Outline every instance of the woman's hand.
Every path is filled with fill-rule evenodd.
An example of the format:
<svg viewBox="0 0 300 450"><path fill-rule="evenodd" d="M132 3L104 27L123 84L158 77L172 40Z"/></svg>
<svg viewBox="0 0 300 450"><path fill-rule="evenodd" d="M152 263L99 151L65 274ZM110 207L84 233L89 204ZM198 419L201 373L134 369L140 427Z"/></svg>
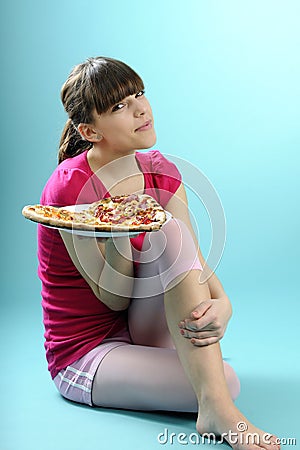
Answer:
<svg viewBox="0 0 300 450"><path fill-rule="evenodd" d="M218 342L224 335L227 325L232 313L232 310L230 302L227 296L216 299L211 299L204 301L194 310L192 312L189 318L182 320L179 324L180 331L183 336L190 339L192 344L196 346L206 346Z"/></svg>

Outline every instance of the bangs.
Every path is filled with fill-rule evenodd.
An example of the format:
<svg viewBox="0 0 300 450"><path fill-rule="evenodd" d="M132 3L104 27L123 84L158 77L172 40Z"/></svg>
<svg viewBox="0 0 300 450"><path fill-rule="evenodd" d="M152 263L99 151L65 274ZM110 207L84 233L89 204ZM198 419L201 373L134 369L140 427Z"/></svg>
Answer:
<svg viewBox="0 0 300 450"><path fill-rule="evenodd" d="M98 114L105 113L112 107L126 97L137 93L144 89L144 85L142 80L137 73L124 63L116 60L109 60L107 57L105 60L101 59L96 60L98 64L93 64L93 70L94 69L90 75L91 91L93 98L94 107Z"/></svg>

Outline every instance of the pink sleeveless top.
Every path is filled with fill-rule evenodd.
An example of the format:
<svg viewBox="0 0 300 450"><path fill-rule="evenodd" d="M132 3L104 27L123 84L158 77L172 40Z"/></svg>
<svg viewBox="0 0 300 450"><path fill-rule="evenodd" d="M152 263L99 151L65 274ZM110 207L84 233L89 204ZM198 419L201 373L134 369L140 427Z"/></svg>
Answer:
<svg viewBox="0 0 300 450"><path fill-rule="evenodd" d="M112 311L94 295L90 287L74 266L70 258L58 231L38 224L38 256L39 262L38 273L42 283L42 302L46 356L52 379L56 376L58 372L100 344L103 340L123 329L127 326L127 311ZM59 164L48 181L42 193L41 204L60 206L89 203L96 201L109 195L101 181L90 169L86 151L76 157L70 158ZM181 177L175 165L164 157L160 152L155 150L146 152L136 152L136 159L139 166L144 175L144 192L153 196L164 208L181 183ZM143 241L143 234L131 240L133 245L140 251Z"/></svg>

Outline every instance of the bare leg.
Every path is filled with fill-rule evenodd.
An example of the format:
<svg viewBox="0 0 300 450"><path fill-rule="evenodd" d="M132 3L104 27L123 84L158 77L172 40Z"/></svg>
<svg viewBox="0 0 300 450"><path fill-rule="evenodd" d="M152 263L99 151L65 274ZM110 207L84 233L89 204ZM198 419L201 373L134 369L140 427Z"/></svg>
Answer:
<svg viewBox="0 0 300 450"><path fill-rule="evenodd" d="M166 242L166 236L156 232L150 241L146 241L143 250L139 275L134 291L134 298L128 311L130 333L135 345L122 346L111 351L103 360L97 371L93 386L93 402L99 406L129 409L198 412L198 403L195 393L180 363L166 320L164 302L164 289L158 272L164 272L167 278L174 278L169 276L170 260L170 255L167 251L163 252ZM235 399L239 392L239 382L235 373L229 365L224 362L224 371L226 380L231 397ZM184 251L172 244L173 260L180 254L184 257L186 267L194 267L194 260L195 250L189 248L186 242L190 236L185 236L185 246ZM174 233L181 232L177 225L171 224L167 231L174 237ZM182 267L174 266L172 273L182 272ZM180 239L176 239L176 243L180 243Z"/></svg>
<svg viewBox="0 0 300 450"><path fill-rule="evenodd" d="M178 329L178 322L185 317L202 301L209 298L210 293L207 285L198 283L200 273L196 270L192 270L183 277L172 278L172 288L164 289L165 310L168 326L175 345L176 350L138 346L125 346L111 351L103 360L99 367L95 378L93 390L93 400L96 405L111 407L141 409L161 409L183 411L195 411L195 404L198 412L197 429L200 433L211 432L217 435L223 435L230 431L236 432L238 423L242 421L246 423L248 427L247 433L257 434L260 445L245 442L242 432L238 443L233 443L228 439L229 444L237 450L276 449L280 446L263 443L263 432L254 427L235 406L232 400L233 393L228 382L228 366L224 366L219 344L215 344L205 347L194 347L189 340L181 336ZM174 259L172 255L175 246L167 245L165 254L171 263ZM168 270L164 271L160 266L157 273L169 276ZM160 264L165 258L159 258ZM151 298L150 294L145 296Z"/></svg>
<svg viewBox="0 0 300 450"><path fill-rule="evenodd" d="M192 412L198 413L198 402L194 391L186 375L178 358L177 352L173 349L148 347L137 345L119 346L106 355L99 367L94 380L92 393L93 403L98 406L107 407L140 410L154 410ZM236 385L236 375L229 365L225 363L224 369L232 398L237 396Z"/></svg>
<svg viewBox="0 0 300 450"><path fill-rule="evenodd" d="M133 297L131 304L128 310L128 321L130 333L134 344L148 346L166 348L175 348L174 343L167 324L165 312L164 297L164 287L159 273L169 274L166 279L172 279L179 273L183 272L183 276L186 276L185 270L197 267L201 267L199 261L196 261L196 250L192 239L189 232L183 224L179 222L173 222L163 229L163 233L155 233L151 235L146 235L142 251L139 259L141 263L139 269L139 277L136 281L134 288ZM238 395L240 387L239 381L233 370L229 365L224 363L225 367L226 378L233 398L236 399ZM171 237L171 252L169 252L168 238ZM208 290L207 290L205 299L211 298ZM193 289L198 289L199 283L197 282ZM198 304L203 300L199 296ZM150 286L146 283L150 279ZM146 296L152 293L154 295Z"/></svg>
<svg viewBox="0 0 300 450"><path fill-rule="evenodd" d="M263 441L264 433L252 425L233 404L232 398L233 396L226 376L219 343L204 347L194 347L189 340L182 337L178 331L178 323L183 317L188 317L192 310L202 301L211 297L207 284L199 284L200 271L192 270L183 277L173 278L167 289L164 285L165 311L170 332L176 347L179 358L196 395L198 404L198 412L197 429L200 433L211 432L217 435L239 431L236 426L240 422L244 422L248 428L246 432L258 437L259 446L248 439L241 432L238 443L228 441L233 448L241 450L275 449L280 447L272 444L275 440L274 436L270 444ZM174 253L183 255L180 259L186 260L190 258L190 254L185 251L193 247L189 242L189 237L185 234L184 227L180 231L185 244L179 249L174 247L174 243L179 242L176 224L170 224L171 246L167 243L163 258L159 258L160 264L159 273L166 272L166 266L171 266L174 259ZM141 335L147 321L147 315L139 319ZM155 272L150 272L151 282L155 280ZM138 318L137 309L132 317ZM152 267L150 260L148 266ZM168 241L168 231L166 237ZM155 242L153 248L155 249Z"/></svg>
<svg viewBox="0 0 300 450"><path fill-rule="evenodd" d="M140 346L136 345L120 346L111 351L103 360L97 371L93 386L93 402L99 406L139 410L162 410L192 412L197 412L198 408L196 396L183 370L175 350Z"/></svg>
<svg viewBox="0 0 300 450"><path fill-rule="evenodd" d="M128 321L131 337L134 344L148 346L166 348L175 348L174 344L167 325L164 304L164 294L144 299L132 300L128 313Z"/></svg>
<svg viewBox="0 0 300 450"><path fill-rule="evenodd" d="M261 444L257 445L246 439L246 434L240 433L240 438L238 444L226 439L233 448L240 450L275 449L280 447L271 443L263 443L264 432L253 426L234 405L226 380L219 343L203 347L196 347L178 333L178 322L189 314L198 304L200 300L205 298L209 295L207 285L199 285L198 281L200 273L192 270L180 283L175 283L173 288L166 291L165 298L166 315L170 331L176 347L178 355L197 397L199 408L198 412L197 429L201 434L211 432L217 435L238 431L236 426L240 422L244 422L247 427L247 433L256 433ZM274 436L271 442L275 442Z"/></svg>
<svg viewBox="0 0 300 450"><path fill-rule="evenodd" d="M164 226L162 231L149 234L145 236L142 252L133 256L140 261L138 276L135 282L132 301L128 310L128 320L129 328L132 339L135 344L158 347L175 348L166 320L164 302L164 287L162 283L161 274L163 273L166 279L172 279L182 272L187 272L195 266L201 268L193 241L188 230L177 222L174 221Z"/></svg>

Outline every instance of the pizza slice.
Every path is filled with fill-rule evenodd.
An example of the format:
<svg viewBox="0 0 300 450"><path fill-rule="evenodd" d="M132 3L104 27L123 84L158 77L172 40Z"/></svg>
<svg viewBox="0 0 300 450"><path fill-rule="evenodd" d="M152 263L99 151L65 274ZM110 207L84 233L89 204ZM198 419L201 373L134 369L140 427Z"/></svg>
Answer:
<svg viewBox="0 0 300 450"><path fill-rule="evenodd" d="M71 207L59 207L40 205L29 205L24 207L22 211L24 217L33 221L52 227L78 230L95 231L151 231L160 229L166 220L166 213L160 204L151 196L144 194L131 194L111 197L102 199L89 205L74 205Z"/></svg>

